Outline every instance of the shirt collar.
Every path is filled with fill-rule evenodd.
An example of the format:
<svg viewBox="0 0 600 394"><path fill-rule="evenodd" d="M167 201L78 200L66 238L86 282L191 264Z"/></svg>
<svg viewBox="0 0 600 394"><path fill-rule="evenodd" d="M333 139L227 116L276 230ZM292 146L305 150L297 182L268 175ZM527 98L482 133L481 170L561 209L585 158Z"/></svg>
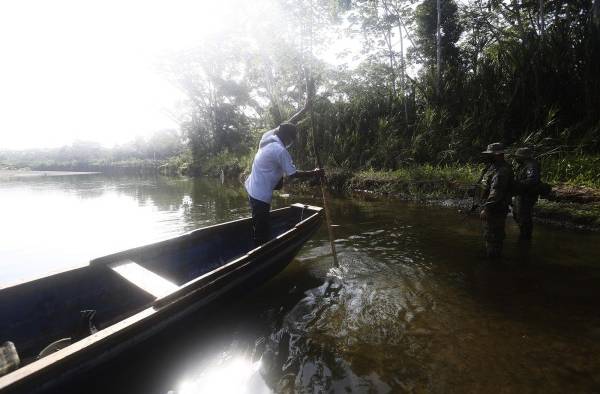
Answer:
<svg viewBox="0 0 600 394"><path fill-rule="evenodd" d="M259 148L262 148L272 143L278 143L285 148L285 146L282 141L276 134L272 133L262 140L260 141Z"/></svg>

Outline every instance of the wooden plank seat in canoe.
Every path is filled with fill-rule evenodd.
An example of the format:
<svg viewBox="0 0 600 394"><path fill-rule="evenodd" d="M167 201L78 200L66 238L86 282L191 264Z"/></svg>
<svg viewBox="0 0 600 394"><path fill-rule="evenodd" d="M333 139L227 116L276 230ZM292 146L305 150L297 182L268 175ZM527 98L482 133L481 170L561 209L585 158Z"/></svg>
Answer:
<svg viewBox="0 0 600 394"><path fill-rule="evenodd" d="M196 230L178 237L94 259L87 266L9 287L0 289L0 343L7 341L13 342L22 366L0 378L0 393L19 392L40 392L66 382L80 373L106 361L130 347L149 337L175 321L209 304L218 298L234 290L252 289L282 270L320 226L322 219L322 210L318 207L296 204L270 212L274 239L256 248L251 239L251 223L249 218L237 220ZM81 339L82 315L96 320L83 323L84 331L87 323L93 330ZM45 357L37 359L41 351L57 340L67 346L46 349Z"/></svg>

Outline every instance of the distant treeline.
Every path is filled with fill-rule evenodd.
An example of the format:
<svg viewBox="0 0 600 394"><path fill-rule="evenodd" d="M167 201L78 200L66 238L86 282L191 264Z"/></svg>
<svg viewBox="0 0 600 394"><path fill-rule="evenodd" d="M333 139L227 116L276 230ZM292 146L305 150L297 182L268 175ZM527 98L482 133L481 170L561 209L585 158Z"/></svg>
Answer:
<svg viewBox="0 0 600 394"><path fill-rule="evenodd" d="M186 172L191 160L187 143L177 130L163 130L155 133L148 138L139 137L129 143L110 148L106 148L95 142L78 141L68 146L50 149L41 149L18 151L0 151L0 166L7 168L20 169L27 168L31 170L52 171L92 171L108 173L141 174L148 174L161 172L169 174Z"/></svg>

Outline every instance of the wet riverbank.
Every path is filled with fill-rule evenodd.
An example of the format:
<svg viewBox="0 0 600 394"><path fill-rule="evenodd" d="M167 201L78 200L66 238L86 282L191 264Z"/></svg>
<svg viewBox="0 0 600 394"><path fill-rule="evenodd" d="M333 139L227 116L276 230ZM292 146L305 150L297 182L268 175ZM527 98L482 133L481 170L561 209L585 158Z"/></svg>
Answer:
<svg viewBox="0 0 600 394"><path fill-rule="evenodd" d="M342 195L351 195L378 198L389 198L420 203L426 205L436 205L456 208L463 212L468 212L473 204L472 187L478 176L478 168L466 166L462 169L449 168L445 171L432 170L403 173L366 171L356 173L332 170L328 176L329 185L333 191ZM540 199L534 209L534 220L539 223L544 223L559 227L600 232L600 190L588 187L578 187L566 184L554 184L551 196Z"/></svg>

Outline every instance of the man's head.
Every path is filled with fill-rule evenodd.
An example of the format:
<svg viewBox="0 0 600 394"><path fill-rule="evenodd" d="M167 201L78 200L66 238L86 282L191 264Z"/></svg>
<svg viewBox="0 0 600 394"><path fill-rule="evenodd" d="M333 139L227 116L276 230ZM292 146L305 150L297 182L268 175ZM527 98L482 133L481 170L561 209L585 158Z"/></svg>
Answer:
<svg viewBox="0 0 600 394"><path fill-rule="evenodd" d="M503 161L504 159L504 153L505 153L503 144L499 142L497 142L488 145L486 150L482 152L482 153L487 160L494 162Z"/></svg>
<svg viewBox="0 0 600 394"><path fill-rule="evenodd" d="M515 160L519 161L517 162L522 162L533 157L533 151L528 147L523 147L517 149L514 155Z"/></svg>
<svg viewBox="0 0 600 394"><path fill-rule="evenodd" d="M297 126L291 123L286 122L279 125L278 129L275 131L275 135L277 135L281 140L286 148L289 148L296 139L297 131Z"/></svg>

